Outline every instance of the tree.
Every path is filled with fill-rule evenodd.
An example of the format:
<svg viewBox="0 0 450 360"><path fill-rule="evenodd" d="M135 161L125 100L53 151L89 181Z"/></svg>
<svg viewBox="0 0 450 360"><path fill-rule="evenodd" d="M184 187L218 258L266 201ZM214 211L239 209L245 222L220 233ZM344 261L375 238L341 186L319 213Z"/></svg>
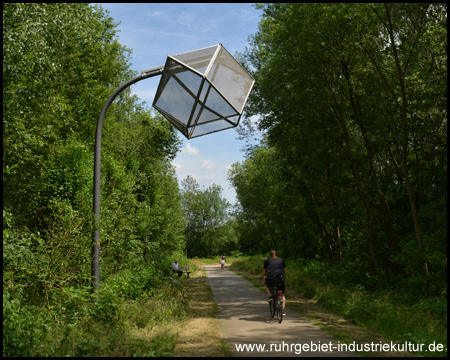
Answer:
<svg viewBox="0 0 450 360"><path fill-rule="evenodd" d="M182 202L185 215L186 225L185 229L187 254L190 258L195 256L202 257L215 256L225 252L229 252L234 250L235 238L233 230L233 222L229 214L230 204L221 195L222 190L220 186L214 184L202 191L193 177L189 176L182 183Z"/></svg>
<svg viewBox="0 0 450 360"><path fill-rule="evenodd" d="M130 51L117 42L115 21L99 7L78 3L68 4L8 3L3 5L3 219L4 266L3 271L4 309L14 310L12 316L4 320L10 328L21 328L3 353L15 354L11 347L27 343L39 353L41 339L28 333L46 334L46 328L57 327L78 317L87 317L91 303L85 288L90 282L93 213L92 208L92 184L95 129L98 117L107 98L121 83L134 77L128 61ZM153 115L136 96L131 96L128 88L112 105L104 121L102 149L102 240L102 284L106 287L122 276L124 281L114 287L115 297L138 296L138 290L130 295L130 288L148 292L163 272L164 260L172 251L184 249L184 226L178 184L171 162L180 146L176 130L167 122Z"/></svg>
<svg viewBox="0 0 450 360"><path fill-rule="evenodd" d="M301 253L306 257L310 256L316 252L320 246L317 242L317 238L311 233L311 223L305 220L303 214L306 204L296 194L297 184L290 182L291 173L292 169L289 160L284 161L276 149L263 143L249 152L246 160L242 163L234 163L228 174L229 179L236 190L239 205L235 211L239 230L239 241L242 251L246 253L255 253L266 252L273 248L283 254Z"/></svg>
<svg viewBox="0 0 450 360"><path fill-rule="evenodd" d="M3 185L4 207L12 211L17 220L30 227L38 223L37 218L41 212L48 216L47 206L50 199L56 197L66 198L81 186L76 175L87 171L60 161L55 161L54 154L60 152L62 148L73 157L77 153L87 157L93 142L96 122L102 103L112 89L131 75L128 62L129 51L117 42L114 21L100 10L96 10L87 4L38 4L8 3L3 6L3 99L3 158L4 180ZM70 179L66 169L72 169Z"/></svg>
<svg viewBox="0 0 450 360"><path fill-rule="evenodd" d="M258 32L251 37L251 44L244 57L256 80L255 88L249 100L248 115L260 115L259 128L267 133L267 145L276 149L279 167L285 169L284 185L289 183L297 200L308 199L311 219L316 219L317 230L330 253L330 258L341 258L350 260L357 248L363 249L377 275L407 272L415 277L421 268L426 274L429 259L434 259L435 274L442 270L442 253L437 249L446 245L437 240L447 226L443 222L446 189L442 181L446 170L446 95L441 92L446 88L446 74L446 6L442 4L290 4L258 4L263 13ZM432 221L429 211L431 207L439 211ZM416 238L416 252L411 251L411 238ZM364 247L356 234L364 234L366 241ZM444 198L435 195L438 186ZM430 228L430 221L436 224L435 231Z"/></svg>

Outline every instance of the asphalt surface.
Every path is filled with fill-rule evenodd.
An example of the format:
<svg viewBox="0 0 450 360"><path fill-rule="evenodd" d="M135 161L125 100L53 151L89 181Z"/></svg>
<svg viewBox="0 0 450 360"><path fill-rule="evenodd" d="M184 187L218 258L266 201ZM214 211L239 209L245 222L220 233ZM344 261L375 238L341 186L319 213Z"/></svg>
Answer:
<svg viewBox="0 0 450 360"><path fill-rule="evenodd" d="M259 290L248 281L227 269L222 271L219 264L205 267L209 285L213 292L215 301L219 307L218 319L221 325L222 332L226 338L234 356L277 356L338 357L356 356L352 353L339 351L339 342L317 327L313 325L286 306L286 316L280 324L270 316L266 293Z"/></svg>

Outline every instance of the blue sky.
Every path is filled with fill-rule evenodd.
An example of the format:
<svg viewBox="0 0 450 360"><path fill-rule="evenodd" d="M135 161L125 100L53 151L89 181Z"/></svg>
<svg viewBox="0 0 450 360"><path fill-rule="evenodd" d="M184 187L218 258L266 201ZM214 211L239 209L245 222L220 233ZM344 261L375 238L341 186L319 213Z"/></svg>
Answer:
<svg viewBox="0 0 450 360"><path fill-rule="evenodd" d="M249 3L130 3L100 3L104 10L108 10L116 22L121 22L117 29L120 43L132 50L131 61L133 70L139 71L164 64L168 55L173 55L214 45L221 43L233 56L236 51L243 52L248 44L248 37L256 32L261 12ZM237 140L238 135L235 128L188 140L182 134L178 135L183 142L182 150L173 161L179 182L189 175L193 176L202 187L208 187L214 183L221 186L223 190L222 195L232 204L236 200L234 190L227 179L227 170L231 164L245 159L242 150L246 142ZM132 86L131 91L136 94L151 107L161 77L157 76L140 82Z"/></svg>

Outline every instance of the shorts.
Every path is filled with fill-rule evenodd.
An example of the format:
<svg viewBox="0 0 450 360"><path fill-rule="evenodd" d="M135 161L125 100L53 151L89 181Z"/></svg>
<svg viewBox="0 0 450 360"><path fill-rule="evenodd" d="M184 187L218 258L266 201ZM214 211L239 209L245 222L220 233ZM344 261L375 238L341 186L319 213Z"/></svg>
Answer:
<svg viewBox="0 0 450 360"><path fill-rule="evenodd" d="M278 289L285 293L285 278L281 276L271 279L267 278L265 279L265 283L268 288L271 288L275 286L276 285L278 285Z"/></svg>

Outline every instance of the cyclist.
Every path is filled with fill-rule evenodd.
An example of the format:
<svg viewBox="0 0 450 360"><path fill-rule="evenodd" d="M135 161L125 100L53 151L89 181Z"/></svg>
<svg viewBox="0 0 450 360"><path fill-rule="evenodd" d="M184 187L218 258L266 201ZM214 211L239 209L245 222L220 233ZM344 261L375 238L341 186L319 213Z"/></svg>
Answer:
<svg viewBox="0 0 450 360"><path fill-rule="evenodd" d="M278 289L283 292L283 316L286 316L285 309L285 305L286 301L285 296L285 274L284 269L286 265L283 259L277 256L278 255L276 250L270 250L270 257L265 260L263 265L262 274L261 278L264 279L264 277L267 273L267 277L265 280L265 287L266 291L269 296L268 302L272 302L273 301L270 290L271 287L278 285Z"/></svg>

